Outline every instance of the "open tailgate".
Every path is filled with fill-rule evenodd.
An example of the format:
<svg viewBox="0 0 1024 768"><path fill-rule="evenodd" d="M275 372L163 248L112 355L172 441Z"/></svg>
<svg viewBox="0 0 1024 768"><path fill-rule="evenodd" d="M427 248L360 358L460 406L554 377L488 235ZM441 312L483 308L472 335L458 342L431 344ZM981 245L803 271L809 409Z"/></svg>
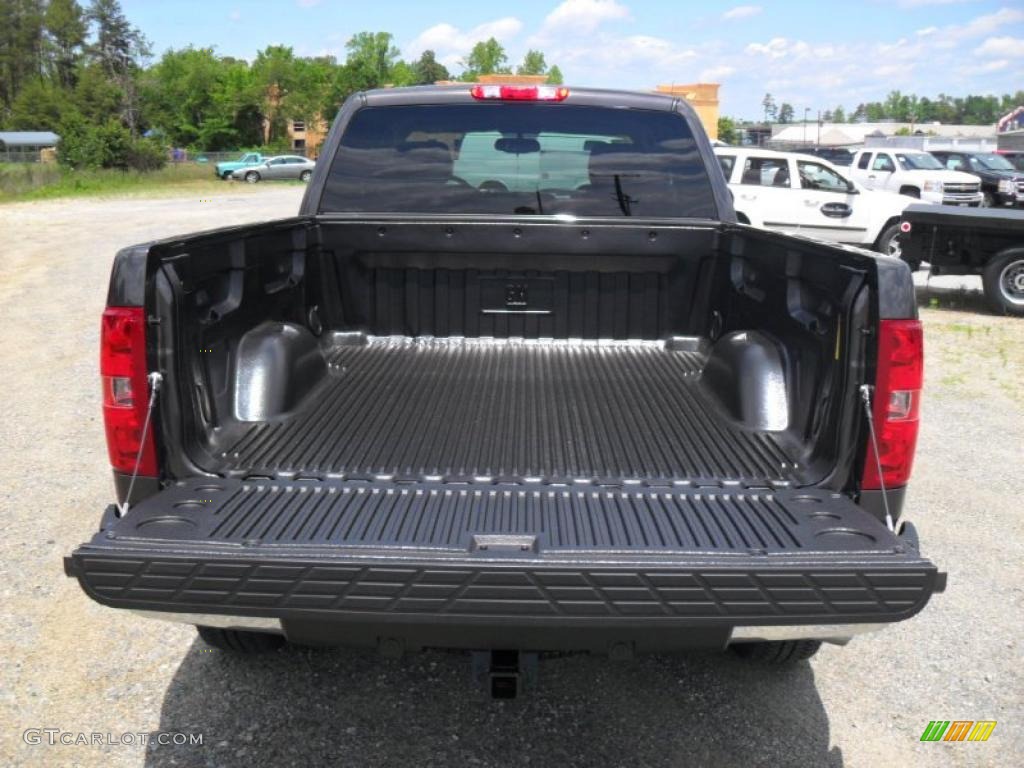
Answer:
<svg viewBox="0 0 1024 768"><path fill-rule="evenodd" d="M944 573L841 493L783 488L667 486L599 487L397 483L369 481L234 480L205 478L183 481L140 503L120 519L109 513L100 532L66 559L66 569L98 603L121 608L336 622L371 617L382 621L483 622L611 623L628 620L632 626L669 622L682 626L889 622L912 617L944 583Z"/></svg>

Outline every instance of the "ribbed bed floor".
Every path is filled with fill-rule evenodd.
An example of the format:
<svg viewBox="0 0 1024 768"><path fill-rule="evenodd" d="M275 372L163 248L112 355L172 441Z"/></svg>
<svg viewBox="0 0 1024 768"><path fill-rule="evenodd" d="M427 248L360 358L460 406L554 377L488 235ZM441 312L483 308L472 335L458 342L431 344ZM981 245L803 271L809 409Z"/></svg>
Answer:
<svg viewBox="0 0 1024 768"><path fill-rule="evenodd" d="M225 453L225 470L259 474L375 476L416 479L492 478L506 480L537 478L547 481L649 479L786 480L791 463L771 435L732 427L696 389L702 358L694 352L672 351L657 343L608 344L372 339L367 344L338 346L329 354L330 376L298 412L287 418L254 426Z"/></svg>

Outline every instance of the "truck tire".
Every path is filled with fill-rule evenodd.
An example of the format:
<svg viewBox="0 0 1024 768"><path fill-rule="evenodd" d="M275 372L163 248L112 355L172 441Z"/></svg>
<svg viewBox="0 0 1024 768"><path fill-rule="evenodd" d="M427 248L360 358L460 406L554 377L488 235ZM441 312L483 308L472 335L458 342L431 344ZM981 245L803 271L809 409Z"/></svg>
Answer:
<svg viewBox="0 0 1024 768"><path fill-rule="evenodd" d="M875 250L893 257L902 259L907 262L912 272L920 268L920 262L914 262L904 259L900 237L901 235L900 224L898 220L883 230L876 243Z"/></svg>
<svg viewBox="0 0 1024 768"><path fill-rule="evenodd" d="M284 645L285 641L284 637L276 634L217 628L199 625L196 629L202 640L212 647L229 652L250 654L270 652L278 649Z"/></svg>
<svg viewBox="0 0 1024 768"><path fill-rule="evenodd" d="M979 207L990 208L996 207L997 203L995 197L991 192L985 191L983 194L983 199Z"/></svg>
<svg viewBox="0 0 1024 768"><path fill-rule="evenodd" d="M985 299L994 313L1024 316L1024 249L1019 248L1001 253L989 260L982 273Z"/></svg>
<svg viewBox="0 0 1024 768"><path fill-rule="evenodd" d="M733 652L740 657L756 663L771 665L780 665L791 664L811 658L821 647L821 641L815 640L790 640L786 641L766 641L734 644L730 646Z"/></svg>

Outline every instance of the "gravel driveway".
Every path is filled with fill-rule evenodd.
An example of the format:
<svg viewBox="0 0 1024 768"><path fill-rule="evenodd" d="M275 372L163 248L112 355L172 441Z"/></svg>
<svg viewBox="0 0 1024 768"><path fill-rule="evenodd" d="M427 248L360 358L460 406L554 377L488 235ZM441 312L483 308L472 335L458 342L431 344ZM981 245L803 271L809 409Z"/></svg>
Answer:
<svg viewBox="0 0 1024 768"><path fill-rule="evenodd" d="M1020 765L1024 756L1022 653L1024 425L1020 394L1024 321L979 314L976 287L929 286L923 299L929 357L923 429L909 507L920 528L925 551L950 572L949 589L913 620L840 648L828 646L810 663L786 670L756 668L721 654L644 658L628 664L576 656L543 662L537 690L515 702L492 702L472 685L469 662L460 656L433 653L387 662L367 652L290 650L264 657L238 658L207 648L189 627L151 621L98 606L62 574L61 557L91 535L112 492L102 433L97 362L98 330L111 257L119 246L167 235L293 214L303 189L266 187L254 191L230 187L212 199L56 201L0 206L0 400L5 406L0 444L1 514L6 534L0 541L0 599L3 605L0 692L0 765L308 765L330 761L345 765L764 765L781 766ZM106 734L202 733L203 746L26 745L22 733L30 728ZM920 734L932 719L995 719L999 724L987 743L919 743Z"/></svg>

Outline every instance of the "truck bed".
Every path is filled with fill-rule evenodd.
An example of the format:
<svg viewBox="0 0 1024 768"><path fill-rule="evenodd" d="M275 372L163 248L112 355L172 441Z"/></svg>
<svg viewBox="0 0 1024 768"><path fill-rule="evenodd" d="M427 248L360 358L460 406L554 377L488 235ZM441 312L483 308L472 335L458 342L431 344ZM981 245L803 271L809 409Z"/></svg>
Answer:
<svg viewBox="0 0 1024 768"><path fill-rule="evenodd" d="M680 343L647 341L611 343L461 339L367 338L357 335L333 346L326 354L329 376L298 410L272 421L252 424L220 454L225 464L217 470L231 476L385 478L411 480L474 480L614 483L631 480L732 480L763 485L789 478L793 465L774 434L746 429L729 420L698 386L704 357L691 339Z"/></svg>

